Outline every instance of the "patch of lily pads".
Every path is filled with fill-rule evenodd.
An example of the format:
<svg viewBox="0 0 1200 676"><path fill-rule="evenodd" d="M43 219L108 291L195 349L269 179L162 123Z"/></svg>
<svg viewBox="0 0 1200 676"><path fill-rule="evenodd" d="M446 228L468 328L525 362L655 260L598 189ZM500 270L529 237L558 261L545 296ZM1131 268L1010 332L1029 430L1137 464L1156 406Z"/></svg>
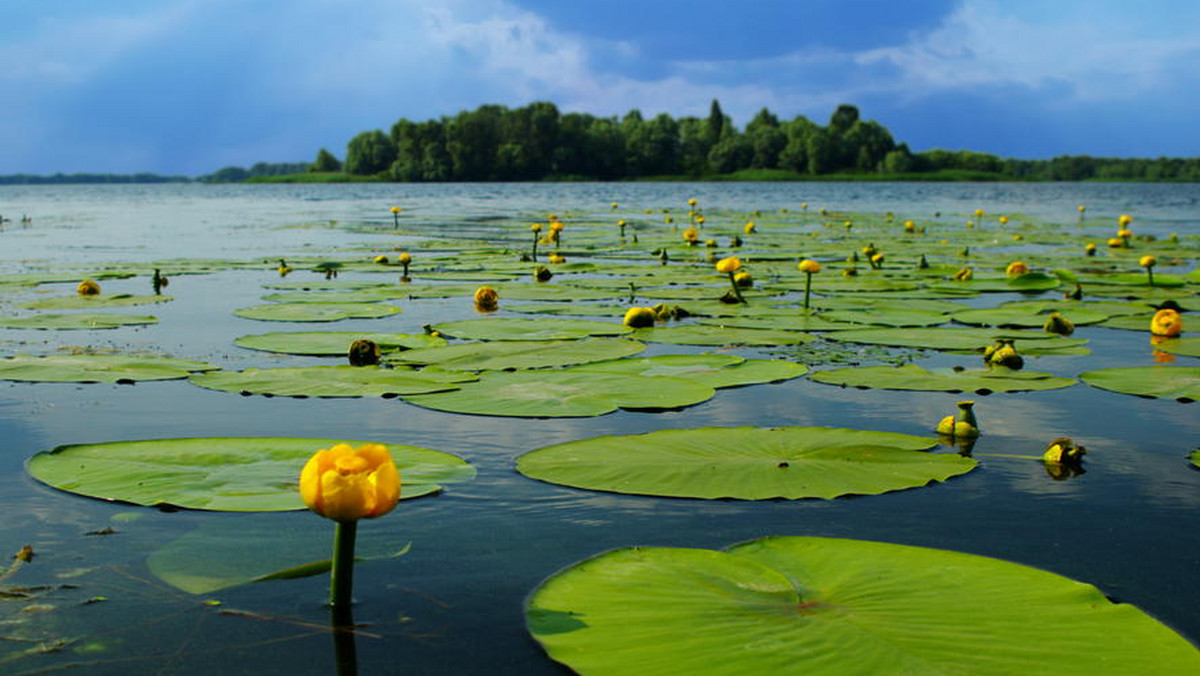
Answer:
<svg viewBox="0 0 1200 676"><path fill-rule="evenodd" d="M155 316L102 313L45 313L23 317L0 317L0 328L50 330L91 330L114 329L127 326L138 326L154 324L159 321Z"/></svg>
<svg viewBox="0 0 1200 676"><path fill-rule="evenodd" d="M540 319L497 317L441 322L432 327L444 335L460 339L495 341L512 340L528 341L533 340L565 340L582 338L590 336L622 336L630 333L632 329L618 322L606 322L582 319L568 319L552 318Z"/></svg>
<svg viewBox="0 0 1200 676"><path fill-rule="evenodd" d="M1011 369L1000 367L973 369L940 368L930 370L916 364L907 364L900 366L860 366L818 371L809 375L811 380L827 384L866 389L881 389L923 391L970 392L981 394L1001 392L1045 391L1064 388L1077 384L1074 379L1057 377L1047 373Z"/></svg>
<svg viewBox="0 0 1200 676"><path fill-rule="evenodd" d="M1000 339L1012 339L1019 353L1031 355L1087 355L1087 339L1067 338L1042 332L995 329L939 327L935 328L873 328L835 331L824 334L825 338L848 342L956 352L980 352Z"/></svg>
<svg viewBox="0 0 1200 676"><path fill-rule="evenodd" d="M155 356L136 356L113 354L92 354L91 353L41 356L17 356L0 359L0 380L31 382L127 383L187 378L192 373L219 370L218 366L206 362Z"/></svg>
<svg viewBox="0 0 1200 676"><path fill-rule="evenodd" d="M286 354L320 356L346 356L351 342L360 339L371 340L379 346L381 353L385 353L422 348L438 347L447 344L445 339L427 334L316 331L312 332L280 332L241 336L233 340L236 346L254 350Z"/></svg>
<svg viewBox="0 0 1200 676"><path fill-rule="evenodd" d="M48 309L59 310L67 309L72 310L114 307L123 307L162 303L173 300L173 296L163 295L100 294L96 295L82 295L78 295L47 298L37 300L21 304L22 308L42 310Z"/></svg>
<svg viewBox="0 0 1200 676"><path fill-rule="evenodd" d="M644 343L616 338L584 338L577 340L503 340L462 343L405 351L386 357L385 362L419 365L433 365L446 370L463 371L538 369L568 366L617 359L642 352L645 348Z"/></svg>
<svg viewBox="0 0 1200 676"><path fill-rule="evenodd" d="M401 308L381 303L277 303L252 306L235 310L233 314L243 318L264 321L291 322L329 322L347 319L366 319L387 317L401 312Z"/></svg>
<svg viewBox="0 0 1200 676"><path fill-rule="evenodd" d="M630 674L662 673L859 674L892 673L963 673L1004 676L1017 673L1193 673L1200 669L1200 651L1180 636L1135 607L1111 601L1096 587L1028 566L959 552L868 541L811 537L767 537L720 550L638 547L613 550L573 565L548 579L527 599L525 625L549 656L579 673ZM1055 642L1065 627L1072 629L1068 648Z"/></svg>
<svg viewBox="0 0 1200 676"><path fill-rule="evenodd" d="M265 369L251 368L240 371L223 371L196 374L190 377L190 383L203 388L246 395L259 395L297 397L390 397L456 390L460 383L474 379L469 375L432 369L418 371L406 367L384 368L376 366L324 365L320 366L269 368Z"/></svg>
<svg viewBox="0 0 1200 676"><path fill-rule="evenodd" d="M727 498L750 500L816 498L829 499L846 495L871 495L921 486L968 472L976 466L975 460L954 454L939 454L923 452L936 445L936 439L891 433L814 427L753 428L743 427L661 431L629 436L606 436L554 445L528 452L517 459L517 470L527 476L552 483L593 490L633 494L712 499Z"/></svg>
<svg viewBox="0 0 1200 676"><path fill-rule="evenodd" d="M329 439L222 437L147 440L65 445L37 453L28 461L26 469L32 477L59 490L99 499L147 506L220 511L284 511L305 509L298 490L300 471L313 452L339 443L362 444L367 442ZM444 484L473 479L476 470L460 458L438 451L403 444L385 443L402 477L401 500L439 492Z"/></svg>

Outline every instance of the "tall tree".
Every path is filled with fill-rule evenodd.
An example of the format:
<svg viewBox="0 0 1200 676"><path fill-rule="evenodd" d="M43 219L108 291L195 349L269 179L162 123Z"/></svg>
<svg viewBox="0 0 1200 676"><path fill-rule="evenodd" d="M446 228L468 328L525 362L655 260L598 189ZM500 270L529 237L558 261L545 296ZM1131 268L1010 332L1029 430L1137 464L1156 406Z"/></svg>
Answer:
<svg viewBox="0 0 1200 676"><path fill-rule="evenodd" d="M314 161L309 168L310 172L318 173L339 172L342 168L342 164L336 157L325 148L321 148L318 153Z"/></svg>
<svg viewBox="0 0 1200 676"><path fill-rule="evenodd" d="M379 130L375 130L361 133L352 138L348 145L345 164L345 171L350 174L361 175L373 175L389 169L396 158L396 150L389 137Z"/></svg>

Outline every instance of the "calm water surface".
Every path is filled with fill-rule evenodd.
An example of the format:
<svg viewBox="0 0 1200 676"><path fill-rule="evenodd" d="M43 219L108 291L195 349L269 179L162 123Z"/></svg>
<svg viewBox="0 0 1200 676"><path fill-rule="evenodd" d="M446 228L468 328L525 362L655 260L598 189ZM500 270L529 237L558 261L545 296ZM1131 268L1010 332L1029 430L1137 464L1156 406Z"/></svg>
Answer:
<svg viewBox="0 0 1200 676"><path fill-rule="evenodd" d="M29 543L39 555L7 584L60 586L23 613L15 600L0 605L1 635L70 641L60 652L0 662L0 670L18 673L74 668L93 673L323 673L335 668L325 609L326 578L258 584L193 597L163 584L147 569L146 559L163 544L205 528L245 532L249 548L324 552L332 525L308 513L246 515L159 511L84 499L44 487L23 474L27 457L60 444L190 436L302 436L391 440L455 453L478 467L477 480L449 486L441 496L403 502L394 514L361 527L361 546L387 549L412 542L407 556L358 566L356 619L366 625L356 642L361 673L564 674L525 633L522 600L546 575L607 549L635 544L717 548L766 535L837 536L952 549L1025 563L1097 585L1114 599L1134 603L1196 642L1200 637L1200 604L1194 580L1200 561L1200 475L1185 460L1200 438L1198 404L1143 399L1077 386L1055 392L985 396L977 406L985 432L975 450L981 468L944 484L884 495L824 501L699 501L615 495L569 489L526 479L512 469L515 456L543 445L594 436L715 425L815 425L922 434L960 398L954 394L843 390L804 380L721 391L708 403L672 413L619 413L591 419L527 420L465 416L420 409L395 399L303 399L244 397L200 389L182 381L117 385L0 383L0 547L6 555ZM172 278L173 303L127 310L158 315L157 326L109 331L0 331L3 354L48 354L68 345L165 352L233 368L317 362L234 348L234 336L280 330L373 330L417 333L424 323L472 315L461 300L401 301L402 315L321 325L266 324L233 317L230 311L259 302L278 258L389 249L413 243L387 233L390 205L403 205L405 221L448 232L488 218L543 218L547 212L608 218L610 201L633 219L645 209L680 208L689 196L718 211L826 208L961 222L977 207L1077 226L1079 203L1098 219L1131 212L1141 232L1192 234L1200 230L1200 185L655 184L479 185L213 186L208 185L0 187L0 215L35 218L32 227L6 223L0 231L0 274L47 268L85 272L96 264L188 258L270 262L260 268ZM1037 359L1033 367L1069 377L1096 366L1153 364L1144 334L1084 327L1075 336L1092 339L1092 357ZM1038 462L986 457L988 453L1037 455L1049 440L1065 434L1090 447L1085 475L1054 482ZM0 312L32 298L73 293L73 283L0 291ZM145 276L104 282L105 293L147 293ZM111 535L87 534L112 526Z"/></svg>

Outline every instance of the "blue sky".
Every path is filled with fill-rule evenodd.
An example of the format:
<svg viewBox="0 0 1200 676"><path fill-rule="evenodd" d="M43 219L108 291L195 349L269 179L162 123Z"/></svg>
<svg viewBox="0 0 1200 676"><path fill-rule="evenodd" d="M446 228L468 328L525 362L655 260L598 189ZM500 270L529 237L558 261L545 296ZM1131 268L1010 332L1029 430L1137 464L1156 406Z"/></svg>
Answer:
<svg viewBox="0 0 1200 676"><path fill-rule="evenodd" d="M1011 157L1200 155L1200 3L1190 0L747 0L737 3L709 0L2 0L0 18L0 173L151 172L194 175L259 161L310 161L322 146L343 157L346 143L358 131L389 128L396 119L426 120L493 102L515 107L537 100L554 101L562 110L616 116L638 107L644 114L705 115L714 97L740 126L765 105L785 120L800 114L824 124L839 102L853 103L915 150L967 148Z"/></svg>

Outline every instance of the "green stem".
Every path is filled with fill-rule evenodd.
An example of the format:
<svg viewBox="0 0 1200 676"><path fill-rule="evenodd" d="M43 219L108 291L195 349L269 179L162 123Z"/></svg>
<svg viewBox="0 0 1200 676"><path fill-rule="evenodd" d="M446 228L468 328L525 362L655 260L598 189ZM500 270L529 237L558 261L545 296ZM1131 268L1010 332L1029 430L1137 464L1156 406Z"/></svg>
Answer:
<svg viewBox="0 0 1200 676"><path fill-rule="evenodd" d="M810 294L812 273L807 271L806 276L806 280L804 300L804 304L803 306L805 310L809 309Z"/></svg>
<svg viewBox="0 0 1200 676"><path fill-rule="evenodd" d="M537 250L538 238L539 240L538 234L535 233L532 244L532 254L531 258L534 263L537 259Z"/></svg>
<svg viewBox="0 0 1200 676"><path fill-rule="evenodd" d="M1154 286L1154 281L1152 268L1148 267L1147 268L1148 280L1150 286Z"/></svg>
<svg viewBox="0 0 1200 676"><path fill-rule="evenodd" d="M743 304L747 304L747 302L742 295L734 278L735 273L731 271L728 274L733 291L739 302Z"/></svg>
<svg viewBox="0 0 1200 676"><path fill-rule="evenodd" d="M394 229L399 227L398 226L398 214L394 213L393 212L394 224Z"/></svg>
<svg viewBox="0 0 1200 676"><path fill-rule="evenodd" d="M352 599L354 557L357 521L338 521L335 528L334 547L331 572L330 605L335 608L347 608L351 605Z"/></svg>

